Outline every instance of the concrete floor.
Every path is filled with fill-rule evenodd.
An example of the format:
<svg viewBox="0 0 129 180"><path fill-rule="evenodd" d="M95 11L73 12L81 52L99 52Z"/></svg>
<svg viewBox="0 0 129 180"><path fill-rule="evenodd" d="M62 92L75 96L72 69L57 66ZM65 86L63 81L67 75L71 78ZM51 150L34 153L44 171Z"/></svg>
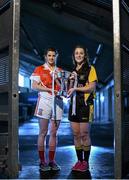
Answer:
<svg viewBox="0 0 129 180"><path fill-rule="evenodd" d="M52 172L46 173L41 173L38 166L39 162L37 150L37 143L38 127L38 123L37 119L31 119L30 121L26 122L20 126L19 131L19 152L20 162L22 166L22 170L19 173L19 179L113 179L114 177L114 164L113 166L114 161L113 138L113 128L112 124L101 125L99 124L92 124L91 129L92 145L91 149L90 162L90 167L88 172L82 173L78 172L74 173L71 170L71 168L76 161L76 157L74 148L73 143L73 138L69 122L68 122L66 117L64 117L59 129L58 134L58 144L56 156L56 160L61 167L61 171L57 173ZM47 139L48 141L49 135L49 134L48 134Z"/></svg>

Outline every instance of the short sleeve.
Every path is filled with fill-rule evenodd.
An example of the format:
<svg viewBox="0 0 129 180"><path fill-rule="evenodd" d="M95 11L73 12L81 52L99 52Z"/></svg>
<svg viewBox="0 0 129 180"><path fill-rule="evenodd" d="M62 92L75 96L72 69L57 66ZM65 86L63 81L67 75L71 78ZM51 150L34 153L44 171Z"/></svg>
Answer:
<svg viewBox="0 0 129 180"><path fill-rule="evenodd" d="M38 67L36 67L34 71L30 77L31 80L33 81L34 80L38 82L42 81L40 79L40 71Z"/></svg>
<svg viewBox="0 0 129 180"><path fill-rule="evenodd" d="M91 65L91 69L89 74L88 81L91 82L98 81L98 80L95 68L92 66Z"/></svg>

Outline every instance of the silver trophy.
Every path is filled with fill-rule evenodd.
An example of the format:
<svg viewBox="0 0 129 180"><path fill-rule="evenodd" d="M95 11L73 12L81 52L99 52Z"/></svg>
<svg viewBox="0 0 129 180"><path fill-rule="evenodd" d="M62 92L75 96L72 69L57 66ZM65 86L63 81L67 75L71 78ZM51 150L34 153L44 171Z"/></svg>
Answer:
<svg viewBox="0 0 129 180"><path fill-rule="evenodd" d="M64 71L60 71L62 72L58 72L57 77L58 75L58 79L59 77L61 81L61 88L57 95L67 97L68 85L68 80L67 73Z"/></svg>

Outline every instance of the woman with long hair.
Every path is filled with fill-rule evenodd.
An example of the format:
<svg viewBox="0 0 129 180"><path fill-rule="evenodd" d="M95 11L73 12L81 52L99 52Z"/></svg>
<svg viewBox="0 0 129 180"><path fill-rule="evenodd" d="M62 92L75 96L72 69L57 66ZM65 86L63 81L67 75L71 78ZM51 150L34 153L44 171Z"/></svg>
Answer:
<svg viewBox="0 0 129 180"><path fill-rule="evenodd" d="M70 82L74 82L74 86L69 88L68 92L68 96L71 97L71 101L69 111L69 118L74 137L74 142L77 158L78 159L74 166L72 168L73 171L80 171L82 172L88 170L89 166L89 159L91 147L90 128L90 123L92 122L93 118L93 102L96 88L97 78L96 71L94 67L89 64L89 58L87 49L81 45L77 45L79 46L76 46L73 52L73 59L74 67L73 71L70 76L69 79Z"/></svg>

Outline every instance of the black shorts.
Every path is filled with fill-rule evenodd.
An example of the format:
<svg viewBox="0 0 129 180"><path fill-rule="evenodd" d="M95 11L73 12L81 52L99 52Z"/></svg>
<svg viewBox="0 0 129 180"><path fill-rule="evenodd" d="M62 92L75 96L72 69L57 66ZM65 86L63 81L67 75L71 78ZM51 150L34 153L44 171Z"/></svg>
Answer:
<svg viewBox="0 0 129 180"><path fill-rule="evenodd" d="M76 100L76 115L72 115L72 103L70 104L69 113L68 119L72 122L79 122L77 123L84 122L92 122L93 120L93 113L94 109L93 104L90 104L86 105L84 101L84 98L81 98L77 97Z"/></svg>

